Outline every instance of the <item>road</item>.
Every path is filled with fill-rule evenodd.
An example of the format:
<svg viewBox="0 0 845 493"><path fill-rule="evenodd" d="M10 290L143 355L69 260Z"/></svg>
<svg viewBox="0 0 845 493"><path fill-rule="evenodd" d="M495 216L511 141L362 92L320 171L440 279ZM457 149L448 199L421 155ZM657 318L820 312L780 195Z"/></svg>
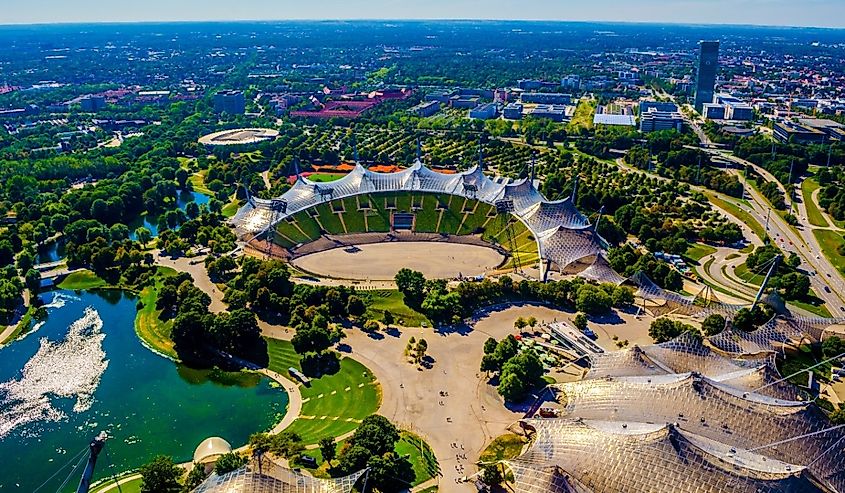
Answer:
<svg viewBox="0 0 845 493"><path fill-rule="evenodd" d="M790 226L781 216L771 209L768 201L755 189L745 184L745 196L749 199L750 207L744 208L761 224L768 224L767 232L777 246L787 253L797 253L802 261L799 267L810 274L811 286L819 298L823 299L834 316L845 315L845 299L841 296L845 291L845 284L841 275L825 256L820 254L821 248L812 232L812 228L807 219L806 209L797 215L801 232ZM708 149L713 144L693 118L685 117L687 122L697 135L706 151L741 165L751 167L765 178L778 184L782 190L786 191L770 173L755 164L720 150ZM784 193L788 205L791 198L791 193ZM733 170L738 174L738 170Z"/></svg>

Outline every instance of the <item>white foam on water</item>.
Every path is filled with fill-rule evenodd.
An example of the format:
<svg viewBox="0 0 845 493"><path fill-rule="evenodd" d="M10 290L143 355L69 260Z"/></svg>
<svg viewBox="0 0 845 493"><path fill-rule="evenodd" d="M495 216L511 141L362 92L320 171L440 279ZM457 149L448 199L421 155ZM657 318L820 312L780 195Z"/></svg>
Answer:
<svg viewBox="0 0 845 493"><path fill-rule="evenodd" d="M63 341L52 342L42 337L37 353L24 365L20 379L0 383L0 440L19 427L36 422L59 421L67 416L53 405L53 401L62 398L76 398L73 411L77 413L85 411L93 404L93 395L108 364L103 346L105 335L102 331L103 323L97 311L88 306L81 318L72 323Z"/></svg>
<svg viewBox="0 0 845 493"><path fill-rule="evenodd" d="M61 292L55 292L55 293L51 301L43 306L45 308L61 308L65 306L68 301L80 301L81 298Z"/></svg>

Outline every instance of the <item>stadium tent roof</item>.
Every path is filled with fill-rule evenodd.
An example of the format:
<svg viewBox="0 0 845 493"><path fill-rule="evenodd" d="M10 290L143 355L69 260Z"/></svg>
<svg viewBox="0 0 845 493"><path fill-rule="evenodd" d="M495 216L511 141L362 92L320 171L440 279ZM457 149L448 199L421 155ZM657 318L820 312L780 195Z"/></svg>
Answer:
<svg viewBox="0 0 845 493"><path fill-rule="evenodd" d="M492 179L484 174L480 165L464 172L452 174L435 172L417 161L410 167L394 173L377 173L358 165L344 177L334 182L317 183L300 176L286 193L272 200L251 197L230 221L240 238L248 240L269 230L286 218L327 201L371 193L410 192L439 193L459 196L495 205L503 202L513 209L513 214L527 226L537 241L541 258L562 270L577 263L585 263L585 277L604 282L620 283L625 279L612 271L602 254L602 241L586 217L579 213L570 200L547 201L537 189L531 179L527 178L512 182ZM274 206L284 202L284 211L273 210Z"/></svg>
<svg viewBox="0 0 845 493"><path fill-rule="evenodd" d="M199 486L192 493L350 493L358 480L365 474L366 470L361 471L347 476L329 479L314 478L280 466L265 460L265 464L261 469L262 473L256 472L257 468L255 463L223 475L212 474Z"/></svg>
<svg viewBox="0 0 845 493"><path fill-rule="evenodd" d="M507 463L514 472L517 491L529 493L550 492L615 492L620 491L679 492L809 492L818 490L805 475L804 467L769 458L757 453L732 447L711 439L685 431L673 424L626 423L586 420L555 419L551 420L528 420L527 424L536 430L537 436L531 448L525 454Z"/></svg>
<svg viewBox="0 0 845 493"><path fill-rule="evenodd" d="M225 440L219 437L209 437L201 442L196 449L193 456L193 463L204 463L223 455L231 452L233 447Z"/></svg>

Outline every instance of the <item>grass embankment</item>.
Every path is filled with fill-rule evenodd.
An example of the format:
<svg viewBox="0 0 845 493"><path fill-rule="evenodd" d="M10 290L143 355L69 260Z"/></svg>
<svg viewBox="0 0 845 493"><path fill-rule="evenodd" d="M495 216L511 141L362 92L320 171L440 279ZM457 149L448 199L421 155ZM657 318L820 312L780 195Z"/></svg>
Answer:
<svg viewBox="0 0 845 493"><path fill-rule="evenodd" d="M205 176L208 170L202 170L189 176L188 179L192 186L194 191L213 197L215 196L214 192L207 188L205 184Z"/></svg>
<svg viewBox="0 0 845 493"><path fill-rule="evenodd" d="M790 350L786 352L786 356L783 360L779 359L778 369L783 376L790 377L788 380L795 385L807 386L807 373L805 372L795 375L797 373L819 363L819 362L825 360L820 350L807 345L802 345L796 350ZM811 370L814 374L815 378L824 381L829 381L831 377L831 363L826 363Z"/></svg>
<svg viewBox="0 0 845 493"><path fill-rule="evenodd" d="M135 321L135 331L139 338L157 352L178 361L178 356L175 350L174 344L170 336L170 332L173 320L163 321L159 318L161 311L156 309L157 291L161 288L162 278L176 275L176 270L164 267L159 267L154 285L145 287L139 294L138 310Z"/></svg>
<svg viewBox="0 0 845 493"><path fill-rule="evenodd" d="M738 202L733 199L726 199L712 192L705 192L705 194L712 203L718 207L724 210L747 225L761 239L766 239L765 227L758 222L746 211L739 206Z"/></svg>
<svg viewBox="0 0 845 493"><path fill-rule="evenodd" d="M82 270L71 273L62 280L57 286L59 289L74 290L86 290L106 287L108 283L93 272L89 270Z"/></svg>
<svg viewBox="0 0 845 493"><path fill-rule="evenodd" d="M334 374L311 379L309 386L298 384L303 400L301 415L284 431L296 432L302 439L304 444L314 444L324 437L336 438L355 430L362 419L376 412L381 404L381 389L374 376L365 366L351 358L343 357L340 363L340 370ZM295 352L290 342L272 339L268 339L268 351L270 358L269 369L283 375L289 375L288 369L292 367L301 370L300 361L301 356Z"/></svg>
<svg viewBox="0 0 845 493"><path fill-rule="evenodd" d="M824 306L824 301L818 297L816 293L811 290L806 298L799 300L787 300L788 304L822 317L830 317L831 314L826 306ZM765 273L761 274L756 274L750 271L744 263L737 266L734 270L734 274L737 278L755 286L760 286L765 278Z"/></svg>
<svg viewBox="0 0 845 493"><path fill-rule="evenodd" d="M440 470L439 465L435 456L429 445L420 437L408 431L402 431L400 440L396 445L395 450L399 456L407 456L413 467L415 474L415 478L413 482L413 486L421 484L436 476Z"/></svg>
<svg viewBox="0 0 845 493"><path fill-rule="evenodd" d="M32 323L32 319L37 311L38 307L30 305L17 324L14 330L4 339L0 341L0 346L13 341L24 333L29 331Z"/></svg>
<svg viewBox="0 0 845 493"><path fill-rule="evenodd" d="M404 295L397 290L381 290L377 291L362 292L362 295L369 298L368 318L383 321L385 311L390 312L393 316L395 324L408 327L420 327L424 323L429 323L428 319L423 314L416 311L406 305L404 299Z"/></svg>
<svg viewBox="0 0 845 493"><path fill-rule="evenodd" d="M523 447L527 442L525 438L512 433L508 433L495 438L485 449L479 456L479 462L486 463L497 462L503 460L511 459L520 455Z"/></svg>
<svg viewBox="0 0 845 493"><path fill-rule="evenodd" d="M581 127L590 130L594 128L594 118L597 104L595 100L581 99L578 103L574 114L567 128L567 132L578 131Z"/></svg>
<svg viewBox="0 0 845 493"><path fill-rule="evenodd" d="M93 487L90 491L92 493L107 493L105 492L114 493L141 493L141 488L142 478L140 477L134 478L124 482L120 482L122 478L118 477L117 480L119 484L112 480L107 481ZM127 475L133 475L136 473L132 472Z"/></svg>
<svg viewBox="0 0 845 493"><path fill-rule="evenodd" d="M842 234L831 230L812 230L822 249L822 253L839 272L845 272L845 256L841 255L838 250L839 246L843 244L843 238Z"/></svg>
<svg viewBox="0 0 845 493"><path fill-rule="evenodd" d="M241 205L240 201L233 197L230 202L223 206L221 212L224 217L229 218L233 217L237 212Z"/></svg>
<svg viewBox="0 0 845 493"><path fill-rule="evenodd" d="M704 257L711 254L716 253L717 249L711 246L701 243L695 243L690 245L686 252L684 256L689 260L691 260L697 264Z"/></svg>
<svg viewBox="0 0 845 493"><path fill-rule="evenodd" d="M820 188L820 185L816 182L814 178L806 178L801 184L802 197L806 208L809 222L812 226L823 227L829 227L829 224L819 207L813 199L812 196L815 191Z"/></svg>

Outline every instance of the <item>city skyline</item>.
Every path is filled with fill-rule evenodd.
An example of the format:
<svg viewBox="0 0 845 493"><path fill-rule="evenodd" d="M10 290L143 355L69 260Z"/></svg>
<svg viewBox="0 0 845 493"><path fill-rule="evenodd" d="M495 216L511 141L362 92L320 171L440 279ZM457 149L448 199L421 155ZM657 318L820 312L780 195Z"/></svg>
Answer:
<svg viewBox="0 0 845 493"><path fill-rule="evenodd" d="M412 3L395 0L374 0L366 2L344 2L340 0L328 0L315 6L287 1L243 0L233 9L230 2L188 0L175 4L161 0L150 0L141 4L127 4L118 9L106 9L98 0L82 0L71 4L57 0L34 0L26 3L15 3L5 7L2 24L76 23L109 22L274 21L327 19L350 20L378 19L397 20L441 20L455 19L641 22L690 24L791 26L802 27L845 28L845 8L839 0L803 0L801 8L786 0L684 0L673 2L654 0L625 1L621 0L597 0L588 4L574 4L568 1L554 2L539 0L525 3L512 0L492 0L484 2L477 0L433 0L423 3Z"/></svg>

